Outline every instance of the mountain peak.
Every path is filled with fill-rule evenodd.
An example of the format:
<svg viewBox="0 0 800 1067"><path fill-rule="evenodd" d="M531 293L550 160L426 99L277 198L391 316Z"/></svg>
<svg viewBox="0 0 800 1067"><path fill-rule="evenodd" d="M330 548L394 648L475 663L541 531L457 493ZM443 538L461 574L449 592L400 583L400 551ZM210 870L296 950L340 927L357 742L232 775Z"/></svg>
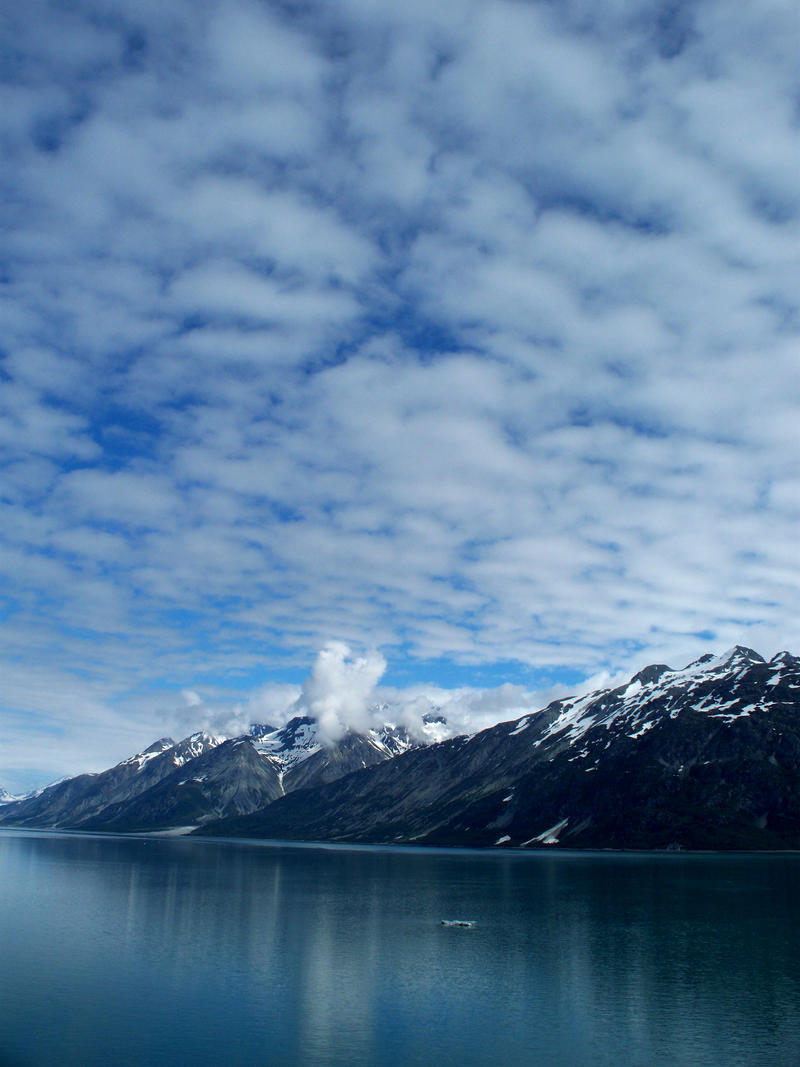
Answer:
<svg viewBox="0 0 800 1067"><path fill-rule="evenodd" d="M170 737L162 737L156 741L143 751L142 755L156 754L174 746L176 742Z"/></svg>
<svg viewBox="0 0 800 1067"><path fill-rule="evenodd" d="M174 751L173 762L177 767L189 760L195 758L212 748L219 746L226 738L211 734L205 730L201 730L192 734L173 746Z"/></svg>
<svg viewBox="0 0 800 1067"><path fill-rule="evenodd" d="M670 667L664 664L652 664L642 669L631 678L631 683L639 682L642 686L650 684L659 680L663 674L671 671Z"/></svg>
<svg viewBox="0 0 800 1067"><path fill-rule="evenodd" d="M715 670L723 667L762 664L767 663L759 653L748 647L736 644L720 655L715 655L711 653L705 653L696 660L687 665L683 670L687 672L696 672L700 670Z"/></svg>
<svg viewBox="0 0 800 1067"><path fill-rule="evenodd" d="M249 736L260 739L276 732L280 728L271 724L254 722L249 724L248 732Z"/></svg>
<svg viewBox="0 0 800 1067"><path fill-rule="evenodd" d="M770 665L780 666L781 665L792 665L798 663L798 658L784 650L778 653L769 661Z"/></svg>
<svg viewBox="0 0 800 1067"><path fill-rule="evenodd" d="M713 662L718 659L724 659L724 657L717 657L711 653L705 653L699 657L699 658L687 665L686 670L706 665Z"/></svg>
<svg viewBox="0 0 800 1067"><path fill-rule="evenodd" d="M750 663L764 663L766 662L761 655L748 647L737 644L728 650L722 655L716 658L720 664L725 664L736 661L744 661Z"/></svg>

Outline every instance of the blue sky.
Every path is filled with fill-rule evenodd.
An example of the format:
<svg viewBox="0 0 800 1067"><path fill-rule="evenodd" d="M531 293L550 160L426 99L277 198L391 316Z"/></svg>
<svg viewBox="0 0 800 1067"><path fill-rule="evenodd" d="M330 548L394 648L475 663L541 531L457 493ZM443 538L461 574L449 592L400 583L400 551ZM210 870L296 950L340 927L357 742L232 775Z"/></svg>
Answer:
<svg viewBox="0 0 800 1067"><path fill-rule="evenodd" d="M766 654L799 647L797 526L800 513L798 18L792 1L587 2L293 3L141 0L127 4L28 2L4 13L0 95L3 229L0 354L1 784L19 789L68 772L101 767L198 717L285 710L330 641L346 678L365 675L403 699L457 690L461 706L498 719L551 694L664 660L678 667L703 652L745 642Z"/></svg>

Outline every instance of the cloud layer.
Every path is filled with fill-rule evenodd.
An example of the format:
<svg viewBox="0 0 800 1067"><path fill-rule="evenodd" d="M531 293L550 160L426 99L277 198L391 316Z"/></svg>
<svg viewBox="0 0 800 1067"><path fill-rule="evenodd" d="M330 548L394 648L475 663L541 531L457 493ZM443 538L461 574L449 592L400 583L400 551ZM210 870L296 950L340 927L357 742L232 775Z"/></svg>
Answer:
<svg viewBox="0 0 800 1067"><path fill-rule="evenodd" d="M252 692L245 700L232 703L212 694L208 699L195 691L183 691L183 706L162 710L163 719L177 736L203 728L219 736L234 737L249 732L251 725L281 727L297 716L308 716L319 722L322 743L333 745L349 731L365 734L371 729L380 731L386 724L405 727L412 738L425 744L478 732L501 721L507 721L541 709L551 700L568 693L562 685L536 691L509 682L489 689L472 687L446 688L425 683L400 688L379 685L387 665L381 654L374 652L359 656L341 642L330 642L317 656L302 686L269 683ZM605 674L585 681L580 690L608 686L613 680Z"/></svg>
<svg viewBox="0 0 800 1067"><path fill-rule="evenodd" d="M103 754L127 748L182 688L257 693L268 679L296 685L328 640L382 650L398 683L438 682L452 666L477 672L515 663L536 690L571 675L635 668L652 659L683 663L702 651L744 641L766 653L799 646L797 524L800 519L798 329L798 182L796 10L789 0L683 3L520 2L376 5L359 0L303 5L138 0L121 13L96 0L67 6L35 0L10 12L0 68L0 132L4 160L0 399L3 706L8 768L35 738L104 737Z"/></svg>

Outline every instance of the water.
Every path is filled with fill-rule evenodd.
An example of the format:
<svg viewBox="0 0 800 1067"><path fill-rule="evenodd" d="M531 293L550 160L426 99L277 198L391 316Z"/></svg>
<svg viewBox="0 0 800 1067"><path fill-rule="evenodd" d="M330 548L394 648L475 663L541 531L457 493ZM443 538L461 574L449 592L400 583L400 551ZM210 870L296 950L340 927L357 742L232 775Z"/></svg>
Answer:
<svg viewBox="0 0 800 1067"><path fill-rule="evenodd" d="M800 1064L799 857L492 853L299 847L180 839L97 837L0 830L0 1066L177 1064L430 1065L692 1065L792 1065ZM441 926L441 919L475 919L470 929Z"/></svg>

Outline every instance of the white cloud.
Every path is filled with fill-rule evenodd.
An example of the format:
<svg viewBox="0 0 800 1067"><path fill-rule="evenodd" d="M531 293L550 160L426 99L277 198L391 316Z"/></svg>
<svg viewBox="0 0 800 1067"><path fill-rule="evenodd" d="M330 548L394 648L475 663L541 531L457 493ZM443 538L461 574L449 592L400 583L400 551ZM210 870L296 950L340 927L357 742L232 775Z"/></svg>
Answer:
<svg viewBox="0 0 800 1067"><path fill-rule="evenodd" d="M386 669L386 661L377 651L354 658L349 647L342 642L331 642L319 653L296 706L298 713L306 711L318 721L323 735L332 741L338 740L350 729L363 732L370 722L369 707L377 683Z"/></svg>
<svg viewBox="0 0 800 1067"><path fill-rule="evenodd" d="M6 248L3 268L0 492L9 512L0 544L5 599L0 650L17 678L6 714L28 708L22 681L53 673L73 699L74 728L89 727L78 692L96 693L126 739L134 700L153 686L206 694L224 679L302 664L334 633L353 648L378 646L414 665L519 662L535 670L617 671L744 641L766 651L800 646L796 613L798 241L796 75L790 4L761 0L735 12L713 0L663 20L645 3L537 5L406 4L394 9L354 1L299 11L244 0L230 7L144 2L112 24L91 4L69 9L38 0L9 19L15 63L0 70ZM31 699L32 724L46 702Z"/></svg>
<svg viewBox="0 0 800 1067"><path fill-rule="evenodd" d="M235 3L216 10L208 24L207 33L213 66L212 75L215 89L221 94L238 93L248 98L254 93L289 95L313 92L327 72L324 62L316 56L313 44L264 7L249 3Z"/></svg>

